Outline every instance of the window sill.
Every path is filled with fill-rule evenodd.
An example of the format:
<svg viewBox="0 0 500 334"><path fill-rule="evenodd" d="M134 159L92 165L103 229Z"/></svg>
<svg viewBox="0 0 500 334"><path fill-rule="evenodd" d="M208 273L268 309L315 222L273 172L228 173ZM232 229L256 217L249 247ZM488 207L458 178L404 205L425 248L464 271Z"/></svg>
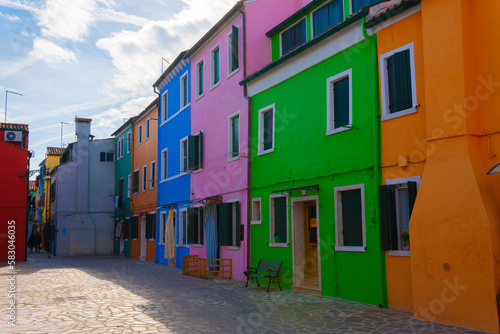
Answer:
<svg viewBox="0 0 500 334"><path fill-rule="evenodd" d="M411 108L393 113L387 113L383 115L382 116L382 121L384 121L400 117L415 113L417 112L417 108L415 107L413 107Z"/></svg>
<svg viewBox="0 0 500 334"><path fill-rule="evenodd" d="M204 95L204 93L203 93L199 95L198 94L195 98L195 101L197 101L203 97Z"/></svg>
<svg viewBox="0 0 500 334"><path fill-rule="evenodd" d="M160 123L160 127L161 127L167 123L167 120L162 120L161 125Z"/></svg>
<svg viewBox="0 0 500 334"><path fill-rule="evenodd" d="M238 160L239 160L240 156L240 154L236 155L238 156L230 157L228 157L227 161L228 163L231 162Z"/></svg>
<svg viewBox="0 0 500 334"><path fill-rule="evenodd" d="M408 250L389 250L388 253L389 256L396 256L409 257L411 256L411 252Z"/></svg>
<svg viewBox="0 0 500 334"><path fill-rule="evenodd" d="M201 248L204 246L201 244L191 244L190 246L194 247L195 248Z"/></svg>
<svg viewBox="0 0 500 334"><path fill-rule="evenodd" d="M226 249L229 250L235 251L239 251L240 247L236 246L226 246Z"/></svg>
<svg viewBox="0 0 500 334"><path fill-rule="evenodd" d="M155 241L155 239L153 238L151 238L147 240L151 241Z"/></svg>
<svg viewBox="0 0 500 334"><path fill-rule="evenodd" d="M239 72L240 68L239 67L233 71L232 72L228 74L227 79L228 79L234 75L235 74Z"/></svg>
<svg viewBox="0 0 500 334"><path fill-rule="evenodd" d="M341 246L336 246L335 249L335 251L355 252L366 252L366 247L359 247Z"/></svg>
<svg viewBox="0 0 500 334"><path fill-rule="evenodd" d="M210 90L212 90L219 86L221 84L221 80L219 80L218 83L215 84L210 86Z"/></svg>
<svg viewBox="0 0 500 334"><path fill-rule="evenodd" d="M259 156L274 152L274 146L273 148L263 151L259 151L257 154L257 156Z"/></svg>
<svg viewBox="0 0 500 334"><path fill-rule="evenodd" d="M260 220L258 221L251 221L251 225L261 225L261 221Z"/></svg>
<svg viewBox="0 0 500 334"><path fill-rule="evenodd" d="M342 132L347 131L353 129L349 127L341 127L339 128L331 129L326 132L326 134L327 136ZM353 125L348 125L351 126Z"/></svg>
<svg viewBox="0 0 500 334"><path fill-rule="evenodd" d="M183 244L177 244L176 247L183 248L189 248L189 245Z"/></svg>
<svg viewBox="0 0 500 334"><path fill-rule="evenodd" d="M288 248L289 246L289 244L287 243L269 243L269 247L282 248Z"/></svg>
<svg viewBox="0 0 500 334"><path fill-rule="evenodd" d="M163 242L159 242L158 244L159 246L163 246L166 244Z"/></svg>
<svg viewBox="0 0 500 334"><path fill-rule="evenodd" d="M199 173L203 171L203 168L199 168L201 169L198 169L194 171L191 172L194 174L195 174Z"/></svg>
<svg viewBox="0 0 500 334"><path fill-rule="evenodd" d="M181 112L190 106L190 103L185 104L187 105L181 107L180 109L175 115L179 114Z"/></svg>

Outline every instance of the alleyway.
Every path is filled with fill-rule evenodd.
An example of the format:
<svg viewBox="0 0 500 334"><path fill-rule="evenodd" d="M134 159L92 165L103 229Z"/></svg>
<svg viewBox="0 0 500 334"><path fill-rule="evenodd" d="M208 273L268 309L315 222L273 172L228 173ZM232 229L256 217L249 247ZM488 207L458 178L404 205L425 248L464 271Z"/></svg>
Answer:
<svg viewBox="0 0 500 334"><path fill-rule="evenodd" d="M245 290L243 282L219 280L209 281L182 275L182 270L115 256L82 257L72 258L48 257L47 253L29 254L29 262L17 264L16 300L17 304L16 327L7 326L6 299L8 268L4 266L0 270L1 279L2 310L0 314L0 333L244 333L482 333L476 331L435 324L414 320L409 313L386 309L324 297L274 289L270 293L254 285Z"/></svg>

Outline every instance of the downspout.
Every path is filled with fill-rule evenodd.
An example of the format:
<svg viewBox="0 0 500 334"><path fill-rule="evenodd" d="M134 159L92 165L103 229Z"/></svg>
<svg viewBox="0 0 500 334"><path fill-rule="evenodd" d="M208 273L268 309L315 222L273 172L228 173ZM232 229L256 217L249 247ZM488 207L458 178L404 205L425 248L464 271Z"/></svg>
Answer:
<svg viewBox="0 0 500 334"><path fill-rule="evenodd" d="M247 136L248 138L247 145L247 211L246 237L247 247L246 246L247 253L247 266L251 266L251 250L250 246L251 236L251 208L252 210L250 189L251 179L251 142L250 138L251 130L251 99L248 95L248 91L247 84L244 84L244 97L247 101ZM242 15L243 27L243 78L247 78L247 45L246 34L247 28L246 13L244 5L239 11Z"/></svg>
<svg viewBox="0 0 500 334"><path fill-rule="evenodd" d="M157 123L157 136L158 140L157 147L157 167L160 161L160 157L158 153L160 145L160 127L161 111L160 106L161 99L160 92L156 89L157 87L153 85L154 91L158 96L157 109L158 114L157 115L158 120ZM155 241L156 245L155 250L155 262L153 263L158 263L158 239L159 241L158 235L155 235ZM160 216L158 213L159 209L156 209L155 233L159 232L158 220ZM158 181L156 185L157 194L157 198L156 207L158 207L160 192L159 188L160 184ZM155 174L155 179L159 181L159 176ZM156 168L156 173L159 173L159 168ZM133 131L132 132L131 139L133 135ZM132 155L132 149L131 152ZM132 195L132 190L131 193ZM133 126L132 129L133 130Z"/></svg>
<svg viewBox="0 0 500 334"><path fill-rule="evenodd" d="M30 166L31 152L28 151L28 164L26 173L27 185L27 193L26 200L27 204L26 209L26 227L24 239L25 245L24 249L25 253L25 259L23 260L27 261L27 244L26 244L28 240L28 225L29 225L28 221L30 205L31 201L30 196L29 182L30 170Z"/></svg>
<svg viewBox="0 0 500 334"><path fill-rule="evenodd" d="M368 35L365 25L366 23L366 15L362 19L362 30L364 38L372 43L373 79L374 115L373 129L374 157L374 206L374 220L376 225L380 226L379 200L379 185L381 182L381 152L380 143L381 141L380 120L379 98L378 73L377 37ZM386 306L387 302L385 296L386 294L385 253L381 251L381 240L379 234L377 250L380 250L380 265L378 268L381 280L380 282L379 297L380 302L379 307Z"/></svg>

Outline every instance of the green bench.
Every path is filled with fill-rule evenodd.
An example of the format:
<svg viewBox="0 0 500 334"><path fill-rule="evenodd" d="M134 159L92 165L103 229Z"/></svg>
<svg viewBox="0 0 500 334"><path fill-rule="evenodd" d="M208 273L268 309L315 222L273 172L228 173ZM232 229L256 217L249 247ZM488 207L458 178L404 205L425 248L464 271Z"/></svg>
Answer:
<svg viewBox="0 0 500 334"><path fill-rule="evenodd" d="M248 287L248 283L251 279L255 279L260 288L259 278L268 278L269 282L268 281L267 293L269 290L271 283L277 283L281 291L282 291L279 279L279 275L280 271L283 261L277 262L267 261L260 259L258 264L256 268L248 267L244 274L247 278L246 285L245 287Z"/></svg>

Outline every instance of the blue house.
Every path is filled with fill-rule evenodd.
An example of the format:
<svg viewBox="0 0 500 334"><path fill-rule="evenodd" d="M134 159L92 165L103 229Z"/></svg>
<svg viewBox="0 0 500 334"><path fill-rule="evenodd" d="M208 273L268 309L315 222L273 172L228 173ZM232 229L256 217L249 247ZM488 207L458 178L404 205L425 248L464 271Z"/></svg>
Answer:
<svg viewBox="0 0 500 334"><path fill-rule="evenodd" d="M159 95L158 136L158 182L157 201L158 205L157 216L157 245L156 250L157 262L171 266L182 267L182 257L189 254L187 223L187 210L190 198L190 175L187 168L188 160L188 138L191 130L190 87L190 65L184 58L186 52L181 52L177 57L153 85L155 92Z"/></svg>

